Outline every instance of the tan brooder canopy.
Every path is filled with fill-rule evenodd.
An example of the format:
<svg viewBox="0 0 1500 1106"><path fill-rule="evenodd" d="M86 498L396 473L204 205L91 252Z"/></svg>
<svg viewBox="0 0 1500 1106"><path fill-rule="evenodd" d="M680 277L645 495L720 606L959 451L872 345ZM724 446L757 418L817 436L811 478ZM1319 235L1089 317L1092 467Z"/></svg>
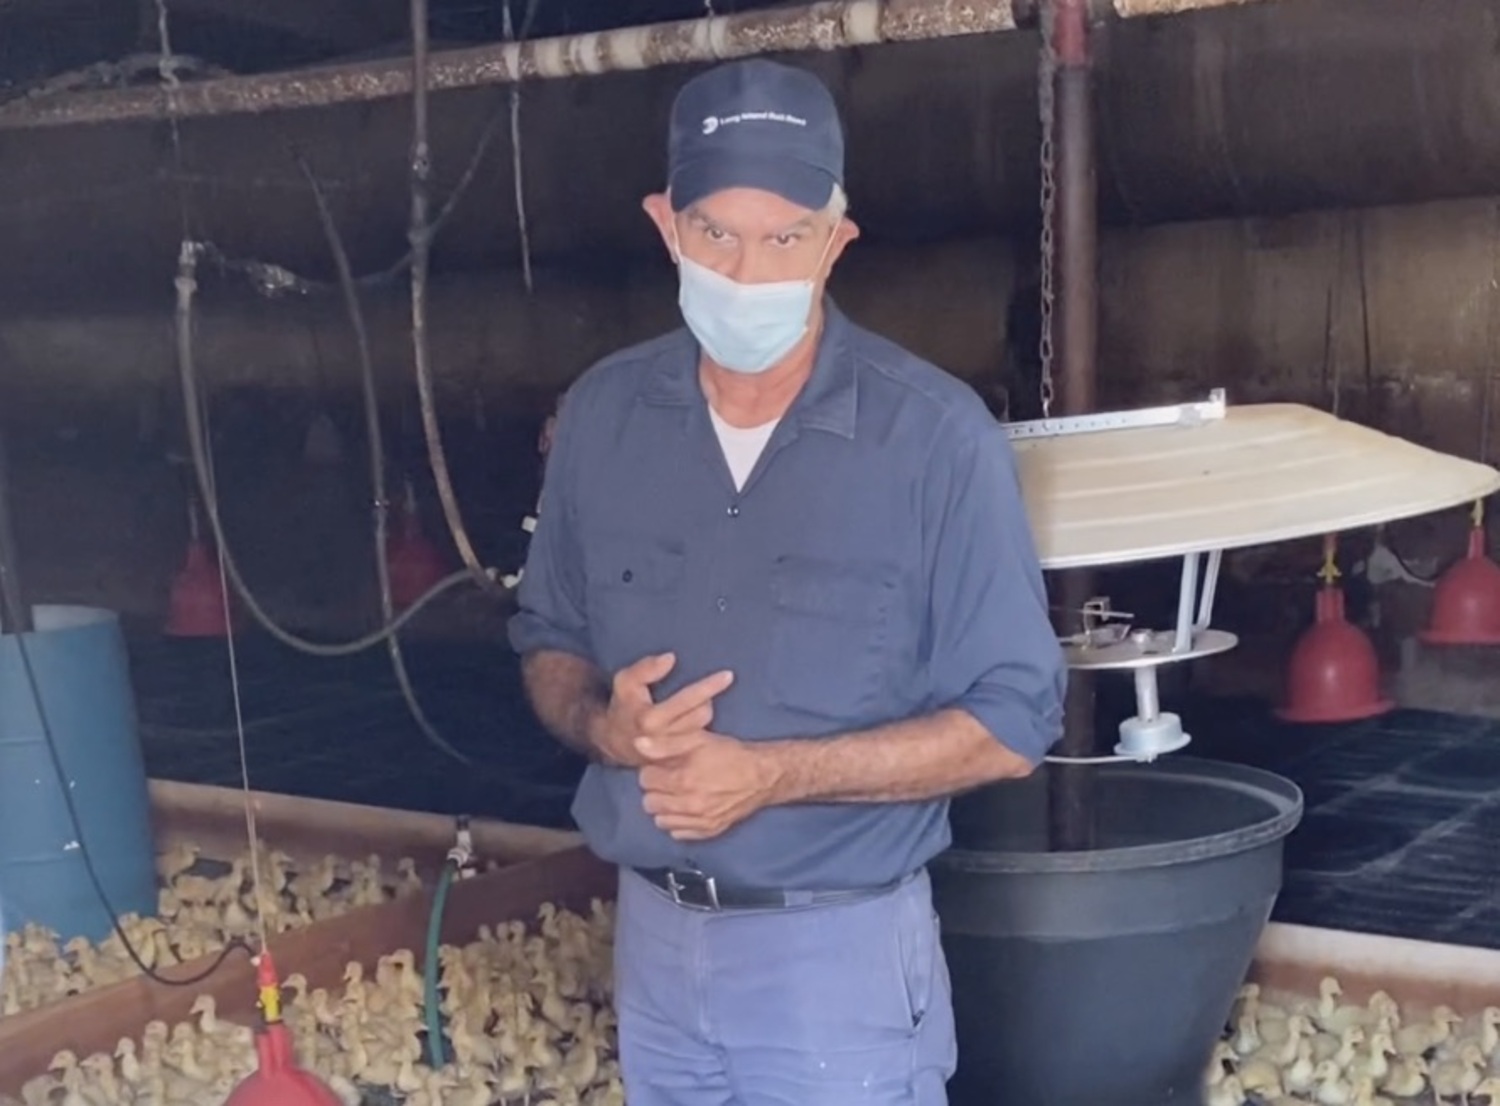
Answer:
<svg viewBox="0 0 1500 1106"><path fill-rule="evenodd" d="M1226 406L1221 392L1205 403L1145 411L1015 424L1009 427L1042 563L1049 569L1119 564L1238 548L1343 531L1425 514L1472 502L1500 489L1500 472L1489 466L1447 455L1305 406L1290 404Z"/></svg>

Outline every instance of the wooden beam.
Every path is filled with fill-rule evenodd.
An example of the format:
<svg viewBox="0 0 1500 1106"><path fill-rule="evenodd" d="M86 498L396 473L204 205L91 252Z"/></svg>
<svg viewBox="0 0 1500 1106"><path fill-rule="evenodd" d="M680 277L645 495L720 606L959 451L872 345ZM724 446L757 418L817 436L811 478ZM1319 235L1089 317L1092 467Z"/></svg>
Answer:
<svg viewBox="0 0 1500 1106"><path fill-rule="evenodd" d="M69 1048L81 1058L102 1051L112 1051L122 1037L138 1038L147 1022L158 1019L173 1025L188 1018L192 1002L201 994L212 994L223 1017L251 1025L256 1015L254 970L247 957L236 953L200 985L175 987L139 977L0 1020L0 1094L18 1094L23 1083L41 1074L57 1051ZM442 941L455 945L473 940L480 925L519 919L532 920L541 904L548 902L586 913L592 900L614 898L616 871L580 847L454 884L445 907ZM271 949L282 978L300 971L314 988L338 985L348 962L358 961L370 972L380 957L405 947L414 950L420 965L432 901L431 890L399 901L359 909L274 938ZM210 957L161 972L170 979L191 978L213 962Z"/></svg>
<svg viewBox="0 0 1500 1106"><path fill-rule="evenodd" d="M436 871L455 842L456 821L454 817L258 791L250 791L259 837L300 861L313 861L329 853L358 859L373 853L391 862L409 855L422 870ZM153 779L150 783L154 828L160 850L182 843L199 845L205 855L227 860L248 848L242 792L236 789ZM579 833L475 817L469 824L478 858L508 864L576 847L583 842Z"/></svg>
<svg viewBox="0 0 1500 1106"><path fill-rule="evenodd" d="M1343 1001L1364 1003L1375 990L1384 990L1399 1002L1426 1009L1444 1003L1462 1014L1474 1015L1491 1005L1500 1006L1500 950L1427 942L1395 937L1272 922L1264 931L1249 978L1270 991L1316 997L1322 977L1337 976L1345 992Z"/></svg>

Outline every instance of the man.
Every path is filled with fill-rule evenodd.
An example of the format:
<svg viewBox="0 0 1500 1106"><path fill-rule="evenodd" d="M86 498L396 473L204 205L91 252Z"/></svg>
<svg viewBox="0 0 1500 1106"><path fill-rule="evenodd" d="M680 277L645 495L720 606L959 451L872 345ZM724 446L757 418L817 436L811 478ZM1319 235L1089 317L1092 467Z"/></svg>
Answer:
<svg viewBox="0 0 1500 1106"><path fill-rule="evenodd" d="M1005 435L971 388L847 320L822 293L829 271L858 232L844 211L842 130L830 94L814 76L761 59L721 65L686 84L672 109L667 190L643 202L679 271L683 329L605 359L570 388L547 464L545 499L510 632L535 710L551 732L591 758L573 812L595 853L620 866L615 986L623 1074L630 1106L938 1106L956 1062L950 990L924 864L948 844L947 795L1029 773L1059 735L1064 673Z"/></svg>

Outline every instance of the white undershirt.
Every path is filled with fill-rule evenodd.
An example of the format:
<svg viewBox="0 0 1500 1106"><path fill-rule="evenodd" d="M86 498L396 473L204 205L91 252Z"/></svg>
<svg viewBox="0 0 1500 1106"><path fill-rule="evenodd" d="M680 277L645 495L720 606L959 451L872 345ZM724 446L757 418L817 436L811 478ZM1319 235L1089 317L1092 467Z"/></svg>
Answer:
<svg viewBox="0 0 1500 1106"><path fill-rule="evenodd" d="M731 426L710 408L712 424L721 446L737 490L742 489L780 419L774 420L754 427L742 428Z"/></svg>

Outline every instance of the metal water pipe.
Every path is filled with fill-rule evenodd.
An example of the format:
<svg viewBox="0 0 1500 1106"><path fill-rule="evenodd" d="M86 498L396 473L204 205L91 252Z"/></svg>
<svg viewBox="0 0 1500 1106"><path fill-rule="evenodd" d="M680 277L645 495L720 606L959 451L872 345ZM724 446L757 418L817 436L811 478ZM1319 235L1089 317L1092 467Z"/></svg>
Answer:
<svg viewBox="0 0 1500 1106"><path fill-rule="evenodd" d="M1090 413L1096 405L1098 301L1097 270L1097 193L1089 0L1040 0L1051 5L1050 19L1043 15L1043 81L1051 73L1052 110L1051 157L1043 156L1044 188L1053 187L1051 212L1054 226L1044 231L1044 248L1052 247L1042 262L1052 264L1056 282L1043 293L1051 299L1052 312L1044 311L1044 326L1049 327L1058 368L1054 414L1062 418ZM1054 850L1087 850L1094 847L1095 809L1092 794L1097 769L1085 764L1053 764L1049 769L1049 846ZM1095 674L1073 670L1068 684L1064 735L1056 753L1062 756L1085 758L1095 753ZM1095 590L1093 570L1074 570L1062 573L1058 591L1065 618L1073 622ZM1050 168L1054 181L1044 179Z"/></svg>
<svg viewBox="0 0 1500 1106"><path fill-rule="evenodd" d="M433 92L537 80L595 75L767 54L820 51L1007 32L1018 26L1017 12L1033 7L1037 0L818 0L686 20L446 50L434 55L427 75ZM378 101L412 94L413 67L406 58L384 57L358 62L183 82L168 99L160 83L22 98L0 106L0 130L110 122L247 114ZM1090 0L1098 15L1112 19L1148 18L1261 3L1266 0Z"/></svg>

